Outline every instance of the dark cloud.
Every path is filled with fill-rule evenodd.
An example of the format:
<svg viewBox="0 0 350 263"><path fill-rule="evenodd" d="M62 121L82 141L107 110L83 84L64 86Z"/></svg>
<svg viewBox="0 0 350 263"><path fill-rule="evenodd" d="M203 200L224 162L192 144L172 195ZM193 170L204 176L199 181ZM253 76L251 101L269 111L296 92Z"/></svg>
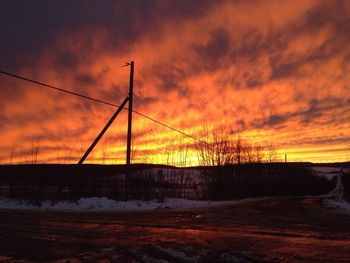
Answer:
<svg viewBox="0 0 350 263"><path fill-rule="evenodd" d="M28 142L45 142L68 144L73 141L74 143L78 139L80 140L84 134L91 130L96 129L95 125L95 123L90 122L84 117L85 122L81 122L77 127L72 128L66 125L61 125L54 128L50 127L41 127L39 131L34 134L24 134L20 137L23 143ZM96 130L96 137L99 132L100 131Z"/></svg>
<svg viewBox="0 0 350 263"><path fill-rule="evenodd" d="M187 87L185 87L181 84L185 79L194 74L194 72L189 72L182 68L177 66L177 61L172 61L172 63L168 62L164 63L160 63L153 66L151 71L153 76L155 76L158 83L157 88L160 93L165 92L173 91L177 91L181 96L186 96L189 91Z"/></svg>
<svg viewBox="0 0 350 263"><path fill-rule="evenodd" d="M235 131L233 131L233 133L240 132L244 131L246 129L247 125L245 120L244 119L240 119L236 121L235 125L237 128L237 130Z"/></svg>
<svg viewBox="0 0 350 263"><path fill-rule="evenodd" d="M308 53L296 54L292 53L290 57L284 57L278 54L271 57L271 62L272 72L271 79L285 78L299 75L298 70L301 66L309 63L320 64L324 61L336 56L349 49L347 43L350 42L350 13L346 12L346 8L344 6L345 1L323 1L306 12L302 15L300 20L295 23L289 25L276 35L276 31L273 38L270 37L267 41L270 43L274 43L278 40L284 39L282 43L279 47L279 53L283 52L293 40L301 36L315 36L315 39L323 31L327 31L328 35L323 42L309 50Z"/></svg>
<svg viewBox="0 0 350 263"><path fill-rule="evenodd" d="M160 87L164 88L164 89L169 91L171 90L175 90L179 89L179 81L181 78L177 73L173 72L170 72L166 69L162 71L158 71L158 77L160 81ZM182 74L183 76L185 75L183 74Z"/></svg>
<svg viewBox="0 0 350 263"><path fill-rule="evenodd" d="M287 63L282 63L278 62L278 59L273 59L272 57L271 62L272 73L270 79L272 80L276 79L287 78L291 76L296 74L298 69L299 65L298 63L291 63L285 64Z"/></svg>
<svg viewBox="0 0 350 263"><path fill-rule="evenodd" d="M228 32L224 28L220 27L209 33L210 37L207 43L201 44L195 44L193 48L197 55L198 60L197 61L198 65L206 70L211 71L216 70L221 67L224 62L229 54L230 50L230 36Z"/></svg>
<svg viewBox="0 0 350 263"><path fill-rule="evenodd" d="M231 60L235 61L239 58L243 57L248 59L253 62L255 60L260 56L262 51L266 49L271 48L275 41L271 42L269 42L269 45L266 44L268 40L264 38L263 33L257 28L253 28L243 34L240 39L237 39L237 43L234 44L236 48L232 50L231 56Z"/></svg>
<svg viewBox="0 0 350 263"><path fill-rule="evenodd" d="M116 84L114 84L110 87L103 87L101 86L97 88L101 91L99 91L99 98L108 102L117 104L121 104L125 97L127 96L128 92L128 87Z"/></svg>
<svg viewBox="0 0 350 263"><path fill-rule="evenodd" d="M350 99L330 98L320 100L312 99L309 103L309 107L305 110L300 110L295 112L291 112L284 114L273 114L266 119L255 119L252 124L253 127L258 129L265 128L275 128L278 126L285 125L289 121L296 120L297 122L293 122L293 125L301 126L314 125L319 125L322 120L322 117L327 117L326 121L331 121L329 122L334 123L333 116L333 111L339 108L341 109L345 107L350 109ZM321 123L324 124L330 124L328 123Z"/></svg>
<svg viewBox="0 0 350 263"><path fill-rule="evenodd" d="M60 69L75 69L81 63L81 59L79 58L79 54L67 51L58 51L53 64L54 64L54 66Z"/></svg>
<svg viewBox="0 0 350 263"><path fill-rule="evenodd" d="M159 98L156 96L151 97L147 97L142 95L136 94L134 94L134 97L133 97L135 105L137 105L137 108L145 107L149 106L158 101L159 101Z"/></svg>
<svg viewBox="0 0 350 263"><path fill-rule="evenodd" d="M95 57L97 52L103 52L110 51L120 53L125 52L137 41L146 35L158 34L165 20L171 21L191 19L195 19L203 15L210 10L211 1L199 1L195 0L183 2L173 1L145 1L141 0L127 1L106 1L88 0L66 1L51 1L39 0L34 2L24 1L3 1L1 11L1 39L0 50L7 50L20 56L34 58L39 55L41 51L56 45L56 41L62 36L78 34L86 30L84 45L80 44L80 53L86 57ZM57 66L70 67L81 60L77 58L77 54L73 54L63 51L70 48L59 46L55 54ZM98 46L93 46L96 42L96 35L92 32L97 29L101 29L108 34L105 41L101 41Z"/></svg>
<svg viewBox="0 0 350 263"><path fill-rule="evenodd" d="M293 139L290 142L291 145L314 145L329 146L342 144L347 145L350 141L350 137L346 135L341 137L333 136L308 136L307 138L303 138ZM344 151L344 148L337 148L331 149L333 148L328 148L323 150L324 152L340 151ZM314 153L314 151L310 149L309 153ZM318 151L322 151L322 150L318 150Z"/></svg>
<svg viewBox="0 0 350 263"><path fill-rule="evenodd" d="M267 119L266 124L267 125L271 127L275 126L276 125L280 124L284 122L290 118L290 116L286 115L279 115L276 114L272 115Z"/></svg>

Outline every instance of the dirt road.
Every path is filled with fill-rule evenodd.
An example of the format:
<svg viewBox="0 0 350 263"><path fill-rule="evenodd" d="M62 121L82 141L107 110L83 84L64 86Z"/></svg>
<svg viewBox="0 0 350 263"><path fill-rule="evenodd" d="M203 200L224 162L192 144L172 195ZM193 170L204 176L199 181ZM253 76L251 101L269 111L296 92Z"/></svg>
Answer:
<svg viewBox="0 0 350 263"><path fill-rule="evenodd" d="M322 207L322 198L279 198L266 199L243 204L190 210L161 210L149 212L81 212L26 211L8 210L0 210L0 261L20 260L45 262L60 259L64 262L90 262L102 261L119 262L350 262L350 215Z"/></svg>

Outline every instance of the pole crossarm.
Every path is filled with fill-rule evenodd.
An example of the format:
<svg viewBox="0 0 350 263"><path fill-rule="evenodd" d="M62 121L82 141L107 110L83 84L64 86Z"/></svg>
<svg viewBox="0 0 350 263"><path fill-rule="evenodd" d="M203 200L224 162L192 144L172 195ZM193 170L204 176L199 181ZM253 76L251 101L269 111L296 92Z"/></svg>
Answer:
<svg viewBox="0 0 350 263"><path fill-rule="evenodd" d="M129 100L129 96L127 96L108 122L100 133L96 138L88 149L78 163L78 164L82 164L99 141L107 130L114 120L118 115L124 107Z"/></svg>

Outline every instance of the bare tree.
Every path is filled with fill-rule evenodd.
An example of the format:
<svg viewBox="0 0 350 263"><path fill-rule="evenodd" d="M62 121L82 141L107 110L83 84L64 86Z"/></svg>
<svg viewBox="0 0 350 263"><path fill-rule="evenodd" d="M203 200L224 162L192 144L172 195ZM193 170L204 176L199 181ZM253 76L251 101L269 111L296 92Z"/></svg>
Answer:
<svg viewBox="0 0 350 263"><path fill-rule="evenodd" d="M234 154L235 158L235 163L240 164L242 163L242 156L243 158L242 154L243 150L242 149L242 142L240 137L239 136L235 142Z"/></svg>
<svg viewBox="0 0 350 263"><path fill-rule="evenodd" d="M171 153L171 147L170 149L169 145L166 145L165 149L164 147L165 164L168 165L170 165L170 159L171 155L172 151Z"/></svg>
<svg viewBox="0 0 350 263"><path fill-rule="evenodd" d="M186 141L183 135L179 140L179 142L177 146L178 156L179 154L179 159L178 166L180 166L185 167L187 164L187 160L189 149L189 145Z"/></svg>
<svg viewBox="0 0 350 263"><path fill-rule="evenodd" d="M41 140L37 139L34 141L33 139L31 146L30 152L29 154L29 158L28 162L31 164L36 164L38 162L38 158L40 147L40 141Z"/></svg>
<svg viewBox="0 0 350 263"><path fill-rule="evenodd" d="M109 143L105 140L104 139L102 146L102 163L105 164L106 164L107 154L107 148L108 150L107 143ZM132 147L132 156L134 152L133 146Z"/></svg>
<svg viewBox="0 0 350 263"><path fill-rule="evenodd" d="M209 166L213 164L213 160L211 154L212 150L212 146L210 141L209 143L210 138L209 133L209 129L207 125L206 124L202 126L201 130L198 131L198 135L197 136L202 141L198 141L196 144L197 156L199 165L204 166Z"/></svg>
<svg viewBox="0 0 350 263"><path fill-rule="evenodd" d="M262 146L258 145L256 146L255 147L255 161L258 163L264 162L263 161L265 157L264 150Z"/></svg>
<svg viewBox="0 0 350 263"><path fill-rule="evenodd" d="M271 144L265 147L258 144L253 147L250 143L243 139L238 135L235 136L231 133L229 133L227 128L223 125L211 129L211 131L207 125L204 125L197 136L203 141L196 143L197 158L200 165L209 166L218 166L228 164L233 164L250 163L254 162L261 163L267 158L267 162L272 162L277 160L277 149L275 145Z"/></svg>
<svg viewBox="0 0 350 263"><path fill-rule="evenodd" d="M61 157L62 159L64 164L65 163L69 163L69 161L67 160L71 159L72 151L70 148L66 148L63 154L63 157L59 156L59 154L57 154L57 159L58 161Z"/></svg>
<svg viewBox="0 0 350 263"><path fill-rule="evenodd" d="M274 161L276 161L277 157L276 147L271 143L269 143L266 148L267 148L267 154L268 162L270 162L270 163Z"/></svg>
<svg viewBox="0 0 350 263"><path fill-rule="evenodd" d="M243 148L244 154L243 156L245 164L246 163L250 163L254 162L254 153L253 148L250 144L246 143L245 144Z"/></svg>
<svg viewBox="0 0 350 263"><path fill-rule="evenodd" d="M10 162L11 166L13 162L14 153L15 155L15 149L16 147L13 143L11 147L10 158Z"/></svg>
<svg viewBox="0 0 350 263"><path fill-rule="evenodd" d="M234 145L233 136L227 132L227 128L222 124L215 128L210 131L207 125L203 126L201 131L198 133L198 137L203 141L196 143L196 148L198 159L200 165L211 166L219 166L227 164L233 164L235 156L234 155L235 147L238 145Z"/></svg>

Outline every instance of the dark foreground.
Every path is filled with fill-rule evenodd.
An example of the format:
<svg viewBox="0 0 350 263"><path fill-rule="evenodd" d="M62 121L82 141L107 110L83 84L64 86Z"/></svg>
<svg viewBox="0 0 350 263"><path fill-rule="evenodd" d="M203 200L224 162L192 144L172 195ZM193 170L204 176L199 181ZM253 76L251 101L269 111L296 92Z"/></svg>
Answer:
<svg viewBox="0 0 350 263"><path fill-rule="evenodd" d="M160 210L152 212L124 213L89 212L79 213L65 212L0 210L0 261L22 260L21 262L39 261L43 262L57 260L61 262L350 262L350 215L322 207L320 198L272 198L243 204L203 209L187 210Z"/></svg>

